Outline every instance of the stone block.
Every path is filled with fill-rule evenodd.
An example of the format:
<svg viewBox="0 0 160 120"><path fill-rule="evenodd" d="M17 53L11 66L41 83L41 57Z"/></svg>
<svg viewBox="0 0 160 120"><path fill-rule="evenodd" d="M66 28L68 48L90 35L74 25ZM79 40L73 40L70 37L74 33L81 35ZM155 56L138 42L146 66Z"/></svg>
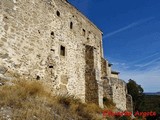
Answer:
<svg viewBox="0 0 160 120"><path fill-rule="evenodd" d="M5 59L6 57L7 59L9 55L7 54L9 53L2 54L0 52L0 58Z"/></svg>
<svg viewBox="0 0 160 120"><path fill-rule="evenodd" d="M60 90L61 92L59 93L66 94L68 93L66 85L64 85L60 84Z"/></svg>
<svg viewBox="0 0 160 120"><path fill-rule="evenodd" d="M63 84L67 84L68 83L68 79L67 75L62 75L61 77L61 81Z"/></svg>
<svg viewBox="0 0 160 120"><path fill-rule="evenodd" d="M8 69L6 67L2 66L0 66L0 74L5 74L6 73Z"/></svg>

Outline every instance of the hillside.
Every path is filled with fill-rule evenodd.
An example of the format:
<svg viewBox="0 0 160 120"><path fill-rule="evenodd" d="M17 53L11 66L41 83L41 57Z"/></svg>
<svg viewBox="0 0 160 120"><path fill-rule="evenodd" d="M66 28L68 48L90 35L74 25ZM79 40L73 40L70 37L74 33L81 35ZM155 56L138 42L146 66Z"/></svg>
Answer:
<svg viewBox="0 0 160 120"><path fill-rule="evenodd" d="M140 107L141 111L152 111L157 113L157 116L155 118L151 117L148 117L147 120L151 120L155 119L159 120L160 118L160 95L155 94L157 95L153 94L152 95L148 94L150 95L145 95L144 98L144 103L141 107L141 109Z"/></svg>
<svg viewBox="0 0 160 120"><path fill-rule="evenodd" d="M54 96L47 92L44 87L40 82L36 81L20 80L21 81L16 80L18 81L13 81L13 83L5 83L5 85L1 86L0 87L0 120L72 120L94 120L102 118L102 111L97 105L93 104L84 104L78 99L76 99L72 96Z"/></svg>
<svg viewBox="0 0 160 120"><path fill-rule="evenodd" d="M144 110L154 111L158 113L160 113L160 95L145 95L144 102L144 107L143 105L141 109Z"/></svg>

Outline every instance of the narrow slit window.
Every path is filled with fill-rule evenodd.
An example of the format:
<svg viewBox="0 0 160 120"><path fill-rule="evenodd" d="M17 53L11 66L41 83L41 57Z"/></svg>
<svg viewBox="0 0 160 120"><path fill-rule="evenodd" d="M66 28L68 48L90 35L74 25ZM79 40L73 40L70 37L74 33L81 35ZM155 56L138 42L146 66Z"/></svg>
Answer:
<svg viewBox="0 0 160 120"><path fill-rule="evenodd" d="M82 35L85 36L86 32L84 28L82 31Z"/></svg>
<svg viewBox="0 0 160 120"><path fill-rule="evenodd" d="M60 16L60 12L58 10L56 13L59 18Z"/></svg>
<svg viewBox="0 0 160 120"><path fill-rule="evenodd" d="M65 48L66 47L62 46L60 48L60 55L65 56Z"/></svg>
<svg viewBox="0 0 160 120"><path fill-rule="evenodd" d="M73 27L73 23L71 21L70 23L70 29L74 28Z"/></svg>

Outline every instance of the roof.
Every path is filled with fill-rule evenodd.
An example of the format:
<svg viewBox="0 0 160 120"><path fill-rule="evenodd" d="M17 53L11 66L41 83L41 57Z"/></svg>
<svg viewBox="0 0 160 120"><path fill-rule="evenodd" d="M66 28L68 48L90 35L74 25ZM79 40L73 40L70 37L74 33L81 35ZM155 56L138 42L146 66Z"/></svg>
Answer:
<svg viewBox="0 0 160 120"><path fill-rule="evenodd" d="M109 63L108 62L108 66L110 67L114 64Z"/></svg>
<svg viewBox="0 0 160 120"><path fill-rule="evenodd" d="M115 71L111 71L112 74L120 74L120 72Z"/></svg>

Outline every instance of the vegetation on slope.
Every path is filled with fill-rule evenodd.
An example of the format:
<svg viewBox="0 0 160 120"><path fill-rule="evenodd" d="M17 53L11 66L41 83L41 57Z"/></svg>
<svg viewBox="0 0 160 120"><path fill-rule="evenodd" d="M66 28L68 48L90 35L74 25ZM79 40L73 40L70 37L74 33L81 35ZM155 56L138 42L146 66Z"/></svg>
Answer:
<svg viewBox="0 0 160 120"><path fill-rule="evenodd" d="M140 109L140 105L141 107L144 101L144 96L143 89L140 84L139 86L134 80L130 79L128 83L127 84L128 95L129 93L132 97L133 101L133 112L141 110Z"/></svg>
<svg viewBox="0 0 160 120"><path fill-rule="evenodd" d="M157 116L153 117L149 117L151 116L147 117L147 120L151 120L156 119L154 120L158 119L156 120L160 119L160 95L145 95L144 97L144 101L143 106L140 107L140 110L143 111L151 111L156 112Z"/></svg>
<svg viewBox="0 0 160 120"><path fill-rule="evenodd" d="M70 119L77 120L94 120L99 119L97 115L99 115L98 114L102 116L102 111L97 105L93 104L85 104L81 103L79 99L75 99L74 97L70 96L54 96L45 90L43 86L39 81L34 81L21 80L17 81L13 81L13 85L6 85L0 86L0 119L3 120L7 119L20 120L72 120Z"/></svg>

